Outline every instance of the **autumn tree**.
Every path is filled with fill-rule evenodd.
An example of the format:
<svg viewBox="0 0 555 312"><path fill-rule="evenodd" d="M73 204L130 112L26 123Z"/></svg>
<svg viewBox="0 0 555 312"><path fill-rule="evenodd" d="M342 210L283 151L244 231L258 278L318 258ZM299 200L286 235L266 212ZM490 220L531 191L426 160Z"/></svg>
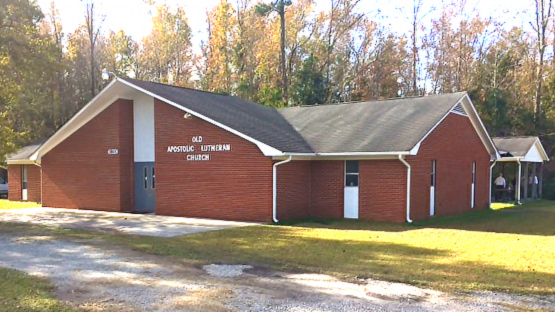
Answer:
<svg viewBox="0 0 555 312"><path fill-rule="evenodd" d="M180 7L173 11L166 5L157 6L157 13L153 19L153 28L151 33L143 40L141 48L138 54L138 61L139 63L136 76L146 80L151 80L183 86L188 86L192 85L191 79L193 74L194 64L194 57L192 52L191 35L191 29L188 23L184 8Z"/></svg>
<svg viewBox="0 0 555 312"><path fill-rule="evenodd" d="M542 86L544 78L544 65L545 51L547 46L546 37L547 39L548 26L552 18L551 14L553 5L552 4L552 0L535 0L535 17L534 22L530 22L536 35L536 48L538 56L538 60L535 83L536 84L535 101L535 120L536 128L539 129L541 125L542 107Z"/></svg>
<svg viewBox="0 0 555 312"><path fill-rule="evenodd" d="M272 12L277 12L280 18L280 31L281 35L280 48L280 57L282 80L281 82L282 86L282 94L284 103L289 105L288 100L288 87L286 67L286 55L285 51L286 33L286 28L285 11L286 6L292 5L292 0L275 0L269 4L263 3L258 4L256 8L257 12L261 15L266 15Z"/></svg>

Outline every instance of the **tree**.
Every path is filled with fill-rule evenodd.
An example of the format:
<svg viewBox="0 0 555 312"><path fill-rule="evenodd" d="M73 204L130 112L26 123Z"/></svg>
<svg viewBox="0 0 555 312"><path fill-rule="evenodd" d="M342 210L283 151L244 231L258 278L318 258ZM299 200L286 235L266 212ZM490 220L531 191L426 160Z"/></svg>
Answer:
<svg viewBox="0 0 555 312"><path fill-rule="evenodd" d="M294 87L293 98L296 104L305 105L323 104L325 100L325 88L324 77L321 71L317 67L317 61L313 55L310 55L303 63L301 68L296 74L297 81Z"/></svg>
<svg viewBox="0 0 555 312"><path fill-rule="evenodd" d="M288 88L286 66L286 55L285 51L286 31L285 11L285 7L292 5L292 0L276 0L270 4L262 3L258 4L256 8L257 12L261 15L265 15L271 12L277 12L280 18L281 32L281 45L280 49L281 53L280 56L282 79L282 94L284 103L289 105L288 98Z"/></svg>
<svg viewBox="0 0 555 312"><path fill-rule="evenodd" d="M194 59L192 51L191 36L191 29L188 24L188 21L183 8L179 7L173 11L166 5L157 7L157 13L153 18L153 28L150 34L143 39L142 46L139 53L138 58L139 63L136 75L142 79L151 80L183 86L188 86L192 85L191 79L194 66Z"/></svg>
<svg viewBox="0 0 555 312"><path fill-rule="evenodd" d="M547 28L552 17L551 15L552 7L552 0L535 0L535 20L531 23L536 35L536 47L538 55L538 61L536 75L535 111L535 119L536 129L539 129L541 125L542 107L542 85L544 78L544 64L545 50L547 46L546 39L548 30Z"/></svg>
<svg viewBox="0 0 555 312"><path fill-rule="evenodd" d="M36 141L49 134L45 116L50 116L50 81L54 80L58 66L53 55L52 43L39 29L44 17L38 5L34 1L12 0L3 0L0 9L0 60L0 118L0 163L4 163L5 156L30 141Z"/></svg>
<svg viewBox="0 0 555 312"><path fill-rule="evenodd" d="M89 41L90 55L90 69L91 85L90 89L92 98L96 95L97 89L96 79L98 68L96 67L95 52L98 37L100 33L101 26L106 16L102 16L100 22L96 25L96 18L94 8L94 4L91 0L86 2L85 23Z"/></svg>
<svg viewBox="0 0 555 312"><path fill-rule="evenodd" d="M106 47L107 57L106 61L108 66L107 69L112 72L121 77L129 76L134 74L137 64L136 58L139 47L135 41L122 30L115 33L111 31L107 39Z"/></svg>

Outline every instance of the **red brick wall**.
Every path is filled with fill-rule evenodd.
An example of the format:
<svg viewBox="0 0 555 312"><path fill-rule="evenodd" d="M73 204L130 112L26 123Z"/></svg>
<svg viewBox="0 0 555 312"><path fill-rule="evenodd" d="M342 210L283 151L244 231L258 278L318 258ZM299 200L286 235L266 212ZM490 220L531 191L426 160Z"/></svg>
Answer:
<svg viewBox="0 0 555 312"><path fill-rule="evenodd" d="M41 202L41 167L34 165L27 165L27 195L28 201L35 202Z"/></svg>
<svg viewBox="0 0 555 312"><path fill-rule="evenodd" d="M436 159L436 191L435 214L439 216L450 215L470 211L472 164L473 160L477 162L476 195L475 209L487 209L489 204L489 154L474 129L468 117L455 114L450 114L422 143L418 155L406 158L412 167L411 196L411 212L413 220L421 220L429 217L431 160Z"/></svg>
<svg viewBox="0 0 555 312"><path fill-rule="evenodd" d="M130 211L134 210L134 128L133 105L132 101L122 102L120 107L119 140L119 144L120 174L120 211Z"/></svg>
<svg viewBox="0 0 555 312"><path fill-rule="evenodd" d="M15 201L19 201L22 199L21 195L22 187L22 166L18 165L8 165L8 196L9 200Z"/></svg>
<svg viewBox="0 0 555 312"><path fill-rule="evenodd" d="M340 219L344 218L344 161L340 160L338 161L312 161L311 182L311 192L310 215L319 218Z"/></svg>
<svg viewBox="0 0 555 312"><path fill-rule="evenodd" d="M234 220L257 221L271 221L272 211L272 160L261 153L257 146L216 126L195 117L188 119L183 118L184 112L155 99L156 185L156 214ZM232 144L231 152L210 152L211 157L210 161L186 161L186 153L167 153L168 146L185 146L194 145L198 151L201 144L191 142L192 136L203 136L203 144ZM195 150L195 154L201 154Z"/></svg>
<svg viewBox="0 0 555 312"><path fill-rule="evenodd" d="M27 201L36 202L40 202L41 198L41 168L35 165L29 164L31 165L26 165L27 169ZM8 186L9 190L8 192L9 200L20 201L22 200L22 165L9 165L8 168L9 177Z"/></svg>
<svg viewBox="0 0 555 312"><path fill-rule="evenodd" d="M56 147L42 157L43 179L43 206L111 211L122 211L133 210L131 205L133 196L132 186L133 182L131 173L133 154L133 101L119 99ZM116 148L120 151L117 155L109 155L107 150Z"/></svg>
<svg viewBox="0 0 555 312"><path fill-rule="evenodd" d="M309 216L310 199L311 189L310 185L311 171L311 161L294 161L277 166L277 195L278 219L281 220L305 218Z"/></svg>
<svg viewBox="0 0 555 312"><path fill-rule="evenodd" d="M407 171L405 166L398 160L364 160L359 162L359 219L369 221L403 222L405 220L406 202L406 183Z"/></svg>

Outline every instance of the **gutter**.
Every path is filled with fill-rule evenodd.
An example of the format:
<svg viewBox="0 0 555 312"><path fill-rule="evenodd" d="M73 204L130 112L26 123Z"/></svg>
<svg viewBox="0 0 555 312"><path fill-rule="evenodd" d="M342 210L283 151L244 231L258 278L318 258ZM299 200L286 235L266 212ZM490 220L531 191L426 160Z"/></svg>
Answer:
<svg viewBox="0 0 555 312"><path fill-rule="evenodd" d="M273 213L272 218L273 216L273 222L276 223L278 222L277 215L277 167L281 165L285 164L291 161L292 159L292 155L289 155L289 158L287 159L273 164Z"/></svg>
<svg viewBox="0 0 555 312"><path fill-rule="evenodd" d="M491 210L492 199L491 201L492 195L493 180L492 182L493 174L493 167L496 165L497 161L498 160L494 160L492 165L490 166L489 181L490 181L489 186L489 207Z"/></svg>
<svg viewBox="0 0 555 312"><path fill-rule="evenodd" d="M412 223L413 221L411 218L411 207L410 202L411 196L410 198L411 180L411 167L409 163L404 159L402 154L398 154L398 158L407 168L407 182L406 203L406 220L408 223Z"/></svg>

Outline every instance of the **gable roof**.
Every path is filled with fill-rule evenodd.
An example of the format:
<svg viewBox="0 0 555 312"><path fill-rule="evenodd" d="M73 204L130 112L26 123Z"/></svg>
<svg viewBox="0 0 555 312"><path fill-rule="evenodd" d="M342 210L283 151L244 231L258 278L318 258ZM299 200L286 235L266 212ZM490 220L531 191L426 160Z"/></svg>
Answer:
<svg viewBox="0 0 555 312"><path fill-rule="evenodd" d="M465 92L432 96L365 102L288 108L280 110L282 114L318 153L371 152L407 152L417 145L422 138L465 96Z"/></svg>
<svg viewBox="0 0 555 312"><path fill-rule="evenodd" d="M31 159L31 156L39 149L43 142L39 142L41 143L38 143L26 146L20 149L16 152L7 156L7 160L12 164L21 163L21 164L28 163L33 163Z"/></svg>
<svg viewBox="0 0 555 312"><path fill-rule="evenodd" d="M236 130L245 135L281 151L304 153L313 153L312 148L303 138L280 114L275 108L270 108L247 101L238 97L179 87L127 78L119 78L140 88L157 95L182 107L200 114L210 119Z"/></svg>
<svg viewBox="0 0 555 312"><path fill-rule="evenodd" d="M494 143L502 154L509 153L512 157L521 158L525 158L529 153L532 148L536 147L538 150L543 160L548 162L549 158L542 145L538 137L534 136L522 136L520 137L497 137L493 138Z"/></svg>
<svg viewBox="0 0 555 312"><path fill-rule="evenodd" d="M324 156L417 154L420 144L441 122L450 112L462 114L456 108L462 105L462 111L468 116L490 155L498 157L497 151L470 100L465 92L432 96L367 102L325 105L279 109L261 106L237 97L127 78L116 78L41 146L33 152L29 159L40 164L40 158L105 109L118 98L131 98L138 92L148 95L256 144L265 156L303 155L310 156Z"/></svg>

